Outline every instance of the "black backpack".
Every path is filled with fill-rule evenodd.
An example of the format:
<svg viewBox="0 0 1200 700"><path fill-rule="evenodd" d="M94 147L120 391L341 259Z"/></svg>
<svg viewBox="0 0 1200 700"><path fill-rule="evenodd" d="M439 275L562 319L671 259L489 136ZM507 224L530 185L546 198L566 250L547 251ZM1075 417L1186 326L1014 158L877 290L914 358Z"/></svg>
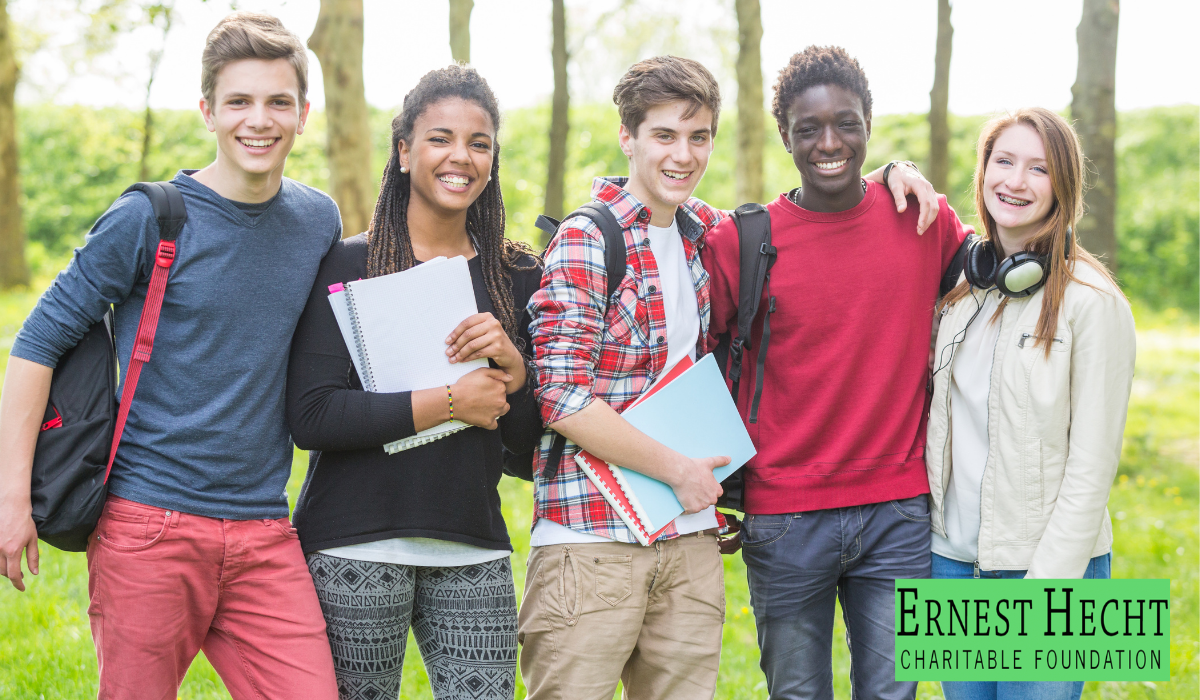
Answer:
<svg viewBox="0 0 1200 700"><path fill-rule="evenodd" d="M611 298L624 278L626 267L626 247L623 229L607 206L594 200L583 205L567 216L564 220L577 216L585 216L595 223L602 233L605 244L605 266L607 281L607 298ZM505 474L527 481L533 481L533 468L540 445L527 452L514 453L505 448L504 453L503 470ZM565 437L555 431L547 461L546 478L553 479L557 472L566 441ZM538 228L552 237L556 234L560 221L544 215L539 215L535 223ZM621 274L612 274L617 270Z"/></svg>
<svg viewBox="0 0 1200 700"><path fill-rule="evenodd" d="M165 286L174 257L176 238L187 218L183 198L172 183L136 183L124 192L141 191L150 197L159 228L160 240L154 268L119 406L115 401L119 370L115 349L112 308L84 334L78 344L61 357L54 371L44 421L37 439L32 467L31 492L32 516L40 539L64 551L86 551L88 539L99 520L107 492L107 480L143 363L149 359Z"/></svg>

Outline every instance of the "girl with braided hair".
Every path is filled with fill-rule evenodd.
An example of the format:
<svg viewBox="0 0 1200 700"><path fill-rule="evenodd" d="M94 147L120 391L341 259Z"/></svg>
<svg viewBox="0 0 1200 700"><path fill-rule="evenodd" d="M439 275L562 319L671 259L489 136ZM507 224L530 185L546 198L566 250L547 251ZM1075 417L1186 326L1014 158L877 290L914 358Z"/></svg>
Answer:
<svg viewBox="0 0 1200 700"><path fill-rule="evenodd" d="M496 488L502 473L503 449L528 453L540 438L542 426L526 364L531 346L524 307L541 280L540 262L527 246L504 238L505 218L499 180L499 108L489 86L473 68L454 65L427 73L407 96L392 126L392 146L370 230L335 244L324 260L293 341L287 397L288 421L297 446L311 450L309 471L293 516L326 619L341 698L397 698L409 628L414 631L436 698L513 698L517 652L517 613L507 533ZM462 321L446 342L451 363L488 357L490 367L475 370L452 385L391 394L364 392L328 302L329 285L402 271L434 257L467 257L479 312ZM430 443L389 455L380 447L448 420L452 416L473 426Z"/></svg>

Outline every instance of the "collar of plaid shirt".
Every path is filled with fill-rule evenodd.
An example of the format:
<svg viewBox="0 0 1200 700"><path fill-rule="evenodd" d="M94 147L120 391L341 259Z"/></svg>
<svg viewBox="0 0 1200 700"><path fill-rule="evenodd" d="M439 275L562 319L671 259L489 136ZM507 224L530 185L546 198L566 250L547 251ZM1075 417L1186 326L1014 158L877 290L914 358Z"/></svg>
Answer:
<svg viewBox="0 0 1200 700"><path fill-rule="evenodd" d="M629 181L629 177L605 176L594 178L591 192L593 197L607 204L613 212L622 228L629 228L639 219L647 226L652 216L652 211L624 188ZM725 213L715 209L698 198L692 197L679 207L676 214L681 235L695 245L707 231L725 218Z"/></svg>

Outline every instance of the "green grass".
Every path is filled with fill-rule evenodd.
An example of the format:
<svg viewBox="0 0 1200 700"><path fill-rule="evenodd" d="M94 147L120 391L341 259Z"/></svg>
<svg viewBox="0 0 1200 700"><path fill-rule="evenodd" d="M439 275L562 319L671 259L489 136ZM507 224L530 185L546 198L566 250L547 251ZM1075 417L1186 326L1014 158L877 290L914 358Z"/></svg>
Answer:
<svg viewBox="0 0 1200 700"><path fill-rule="evenodd" d="M1113 576L1121 578L1172 578L1172 681L1167 683L1088 683L1084 698L1142 698L1149 700L1196 698L1200 667L1200 645L1197 631L1200 558L1200 482L1197 471L1200 454L1200 333L1195 318L1174 311L1152 312L1135 307L1138 324L1138 361L1120 471L1110 501L1115 537ZM96 665L86 613L87 577L85 557L42 546L42 574L26 579L30 591L21 595L2 581L0 587L0 699L95 698ZM725 558L727 613L717 698L765 697L743 563L739 555ZM532 500L530 484L506 478L500 488L515 550L513 561L518 592L523 586ZM38 296L32 291L0 293L0 370L6 363L13 336ZM229 698L214 670L201 655L191 668L179 693L184 700ZM410 638L401 698L431 698L415 642ZM850 698L846 646L838 642L833 659L837 698ZM306 454L297 450L288 491L294 501L307 464ZM919 698L941 698L937 683L921 683ZM842 640L845 633L838 614L834 638ZM49 274L42 273L37 290L49 283Z"/></svg>

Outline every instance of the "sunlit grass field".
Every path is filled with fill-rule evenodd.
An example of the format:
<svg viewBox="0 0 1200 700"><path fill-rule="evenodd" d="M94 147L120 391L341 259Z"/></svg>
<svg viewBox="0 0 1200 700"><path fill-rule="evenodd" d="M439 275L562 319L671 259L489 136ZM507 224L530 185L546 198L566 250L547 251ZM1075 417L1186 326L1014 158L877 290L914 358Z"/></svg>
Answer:
<svg viewBox="0 0 1200 700"><path fill-rule="evenodd" d="M1172 681L1167 683L1088 683L1084 698L1194 699L1199 695L1200 650L1197 639L1200 551L1200 436L1200 332L1194 319L1171 312L1153 313L1135 308L1138 325L1138 361L1120 472L1109 503L1115 534L1114 578L1171 578ZM0 698L6 700L96 697L96 665L86 613L87 575L84 555L61 552L42 545L41 575L26 579L30 591L21 595L0 579ZM725 558L727 611L717 698L765 698L765 683L758 666L758 650L741 555ZM532 499L530 484L506 478L501 486L505 515L516 551L513 564L518 592L524 582ZM0 293L0 371L6 363L13 337L37 298L38 292ZM184 700L229 698L213 668L200 655L194 663L179 693ZM401 698L432 698L416 645L410 637ZM848 656L844 644L835 644L834 666L837 698L850 698ZM306 454L296 451L289 490L293 503L305 473ZM941 698L937 683L921 683L919 698ZM839 614L834 639L845 638ZM50 281L44 274L36 290ZM524 687L519 685L517 698L524 697Z"/></svg>

